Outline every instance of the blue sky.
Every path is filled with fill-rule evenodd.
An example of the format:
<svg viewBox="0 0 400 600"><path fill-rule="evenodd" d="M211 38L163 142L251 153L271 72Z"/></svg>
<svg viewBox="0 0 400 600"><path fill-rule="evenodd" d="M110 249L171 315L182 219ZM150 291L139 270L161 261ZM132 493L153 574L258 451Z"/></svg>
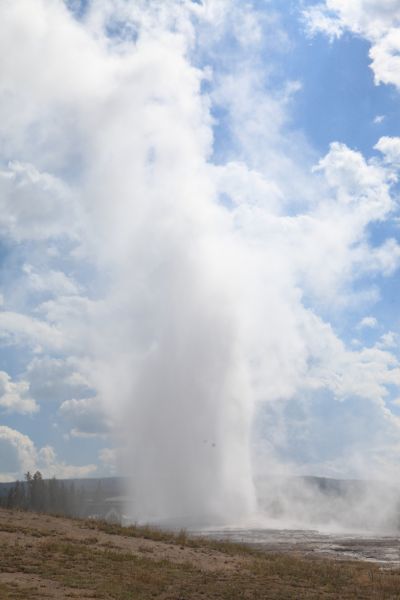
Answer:
<svg viewBox="0 0 400 600"><path fill-rule="evenodd" d="M330 0L323 2L209 0L203 3L175 0L162 5L155 1L52 2L47 0L20 0L0 7L1 48L0 135L0 293L0 479L15 479L28 469L41 469L47 476L103 476L122 472L131 459L140 472L141 464L131 440L148 440L166 454L161 425L151 430L153 419L169 422L170 416L193 414L193 439L214 435L221 440L221 462L231 457L235 427L254 463L305 474L347 477L397 473L400 456L400 375L398 298L400 257L398 204L400 155L400 77L395 48L400 43L399 10L394 3ZM229 401L237 372L245 373L238 422L231 424Z"/></svg>

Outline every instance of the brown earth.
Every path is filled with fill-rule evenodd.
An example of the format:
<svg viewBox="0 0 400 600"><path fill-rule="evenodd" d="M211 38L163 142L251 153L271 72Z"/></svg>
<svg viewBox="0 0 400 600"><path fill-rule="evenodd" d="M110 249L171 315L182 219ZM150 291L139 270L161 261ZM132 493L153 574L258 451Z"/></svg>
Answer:
<svg viewBox="0 0 400 600"><path fill-rule="evenodd" d="M348 599L359 598L400 599L400 569L382 569L380 565L308 558L289 553L281 554L263 553L240 545L188 537L184 532L173 534L155 529L134 527L125 528L101 522L76 520L24 512L0 510L0 600L15 599L49 599L94 598L112 600L148 600L158 598L162 600L240 600L322 598Z"/></svg>

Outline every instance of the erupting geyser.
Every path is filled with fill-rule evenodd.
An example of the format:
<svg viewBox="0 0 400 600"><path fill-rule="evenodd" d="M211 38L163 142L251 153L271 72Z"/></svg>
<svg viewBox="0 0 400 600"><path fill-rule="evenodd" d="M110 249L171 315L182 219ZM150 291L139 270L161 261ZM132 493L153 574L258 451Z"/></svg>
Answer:
<svg viewBox="0 0 400 600"><path fill-rule="evenodd" d="M250 451L253 397L243 343L243 324L241 320L245 266L235 238L232 216L219 202L213 166L207 162L213 144L209 113L200 90L203 76L185 57L187 39L181 34L172 35L154 24L158 36L144 32L132 54L122 57L117 73L118 85L106 109L92 146L91 169L85 185L90 198L96 197L96 212L91 215L92 233L101 266L109 274L107 308L96 351L100 356L97 383L119 431L118 444L122 446L124 474L129 477L132 500L126 511L132 519L143 521L166 520L196 524L234 522L255 510Z"/></svg>
<svg viewBox="0 0 400 600"><path fill-rule="evenodd" d="M353 69L368 69L347 38L345 52L338 39L345 30L368 39L375 82L388 82L400 89L398 74L399 3L368 0L287 3L233 0L1 0L0 5L0 232L1 249L0 339L3 362L0 372L0 410L9 423L0 427L2 478L12 480L29 470L60 477L120 474L128 480L127 516L134 521L197 526L249 523L259 509L274 515L293 516L301 523L332 521L341 512L343 523L363 524L372 513L386 513L374 522L389 528L398 517L397 488L375 486L374 478L399 482L400 376L398 317L392 299L398 295L398 197L400 138L389 135L395 112L394 95L375 94L371 77L354 77ZM370 479L370 486L346 486L284 479L294 474ZM319 31L337 39L325 53L309 42L305 27L312 36ZM344 69L331 69L335 51ZM371 99L382 97L377 113L363 90Z"/></svg>

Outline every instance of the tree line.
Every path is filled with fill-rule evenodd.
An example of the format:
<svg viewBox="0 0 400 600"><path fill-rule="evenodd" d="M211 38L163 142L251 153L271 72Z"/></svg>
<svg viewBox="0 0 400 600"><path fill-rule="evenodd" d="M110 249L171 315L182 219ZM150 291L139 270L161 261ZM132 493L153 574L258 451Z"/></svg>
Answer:
<svg viewBox="0 0 400 600"><path fill-rule="evenodd" d="M54 477L50 479L43 479L42 474L37 470L33 475L29 472L25 473L25 481L17 481L10 488L6 496L0 498L0 506L5 508L26 510L60 515L77 517L84 516L84 508L88 500L87 493L83 487L77 489L74 482L69 482L59 481Z"/></svg>

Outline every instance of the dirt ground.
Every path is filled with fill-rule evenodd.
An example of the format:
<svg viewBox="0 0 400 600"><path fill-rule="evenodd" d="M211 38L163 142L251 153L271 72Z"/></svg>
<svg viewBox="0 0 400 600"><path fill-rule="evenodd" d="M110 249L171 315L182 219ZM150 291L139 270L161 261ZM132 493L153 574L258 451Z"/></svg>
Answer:
<svg viewBox="0 0 400 600"><path fill-rule="evenodd" d="M191 538L183 534L165 534L156 530L133 528L124 529L109 524L76 520L24 512L0 510L0 599L46 599L97 598L121 600L149 600L155 598L166 600L248 599L252 600L296 598L365 598L400 599L400 570L383 570L378 565L305 558L288 553L282 554L261 553L238 545Z"/></svg>

